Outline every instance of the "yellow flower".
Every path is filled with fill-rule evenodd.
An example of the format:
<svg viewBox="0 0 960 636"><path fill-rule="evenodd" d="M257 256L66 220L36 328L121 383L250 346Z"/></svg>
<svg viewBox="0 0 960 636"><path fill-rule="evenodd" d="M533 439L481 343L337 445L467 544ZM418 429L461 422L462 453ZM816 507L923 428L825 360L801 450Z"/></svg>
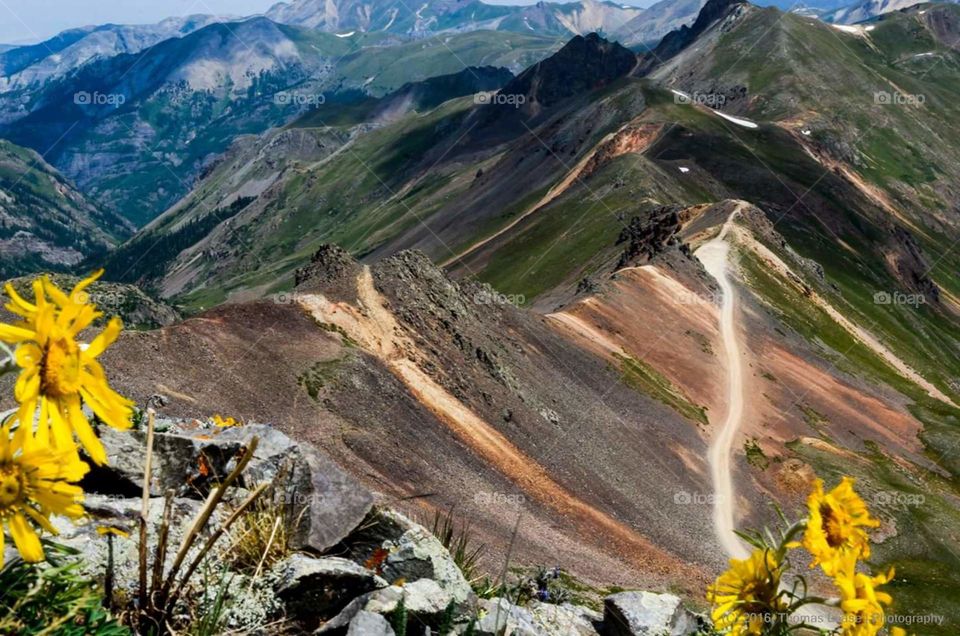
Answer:
<svg viewBox="0 0 960 636"><path fill-rule="evenodd" d="M893 579L894 572L892 568L888 573L875 576L856 572L857 560L853 553L847 553L837 565L837 575L834 581L840 591L840 606L844 613L841 623L843 636L875 636L885 624L884 606L893 603L890 595L875 588Z"/></svg>
<svg viewBox="0 0 960 636"><path fill-rule="evenodd" d="M87 470L86 464L77 465L72 453L54 450L48 447L24 448L18 444L17 436L12 434L9 427L0 427L0 526L5 526L22 558L30 563L44 560L43 548L31 521L42 529L53 534L58 534L49 521L49 514L57 514L75 518L82 516L84 512L82 507L83 493L80 487L70 482L77 481ZM0 566L2 566L4 535L0 527Z"/></svg>
<svg viewBox="0 0 960 636"><path fill-rule="evenodd" d="M225 428L234 427L239 425L238 421L234 418L230 416L223 418L220 414L215 414L212 419L214 424L218 427Z"/></svg>
<svg viewBox="0 0 960 636"><path fill-rule="evenodd" d="M757 549L745 560L733 559L729 560L730 567L708 588L707 599L713 606L712 617L716 629L734 636L761 635L774 619L774 614L782 609L779 590L782 565L771 550Z"/></svg>
<svg viewBox="0 0 960 636"><path fill-rule="evenodd" d="M802 544L814 557L811 568L819 564L827 575L834 576L840 562L848 552L852 552L854 558L868 558L870 554L869 539L864 528L879 526L879 521L871 518L865 503L853 489L854 479L850 477L844 477L839 485L829 492L824 494L822 479L816 481L814 490L808 498L809 517Z"/></svg>
<svg viewBox="0 0 960 636"><path fill-rule="evenodd" d="M5 307L23 320L14 325L0 324L0 340L17 346L15 358L22 371L15 385L15 397L20 406L17 415L20 426L17 433L25 437L22 443L28 444L36 413L39 408L39 419L35 433L35 442L41 446L49 445L58 450L75 449L73 438L74 433L92 460L98 464L106 464L106 453L82 409L83 402L102 420L114 428L125 429L131 426L133 403L111 389L103 369L96 359L119 337L123 323L116 317L87 345L77 342L78 335L103 314L86 301L85 289L101 275L100 271L79 283L68 296L45 277L33 282L34 303L26 302L8 283L6 291L11 300Z"/></svg>

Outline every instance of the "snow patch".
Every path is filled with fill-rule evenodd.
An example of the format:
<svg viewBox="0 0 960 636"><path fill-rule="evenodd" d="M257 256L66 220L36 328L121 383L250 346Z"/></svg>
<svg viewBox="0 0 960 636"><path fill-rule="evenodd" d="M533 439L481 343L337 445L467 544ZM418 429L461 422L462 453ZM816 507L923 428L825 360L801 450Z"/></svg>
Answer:
<svg viewBox="0 0 960 636"><path fill-rule="evenodd" d="M714 113L721 117L738 125L748 128L758 128L757 124L749 120L742 118L729 115L721 111L713 110Z"/></svg>
<svg viewBox="0 0 960 636"><path fill-rule="evenodd" d="M680 172L685 174L688 173L689 173L690 169L686 167L682 167L682 166L678 168Z"/></svg>
<svg viewBox="0 0 960 636"><path fill-rule="evenodd" d="M357 32L353 31L351 31L346 33L340 34L335 34L336 37L341 38L345 38L352 37Z"/></svg>
<svg viewBox="0 0 960 636"><path fill-rule="evenodd" d="M848 33L859 34L863 28L851 25L833 24L833 28Z"/></svg>

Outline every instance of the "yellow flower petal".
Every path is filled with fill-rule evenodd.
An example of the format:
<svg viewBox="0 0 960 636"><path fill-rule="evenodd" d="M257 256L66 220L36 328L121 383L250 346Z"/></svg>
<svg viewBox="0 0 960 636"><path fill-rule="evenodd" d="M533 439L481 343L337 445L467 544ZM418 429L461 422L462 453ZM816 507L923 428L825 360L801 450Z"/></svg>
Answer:
<svg viewBox="0 0 960 636"><path fill-rule="evenodd" d="M44 552L39 538L34 530L30 526L27 520L22 513L16 513L8 521L11 537L19 552L24 561L31 562L38 562L44 560Z"/></svg>

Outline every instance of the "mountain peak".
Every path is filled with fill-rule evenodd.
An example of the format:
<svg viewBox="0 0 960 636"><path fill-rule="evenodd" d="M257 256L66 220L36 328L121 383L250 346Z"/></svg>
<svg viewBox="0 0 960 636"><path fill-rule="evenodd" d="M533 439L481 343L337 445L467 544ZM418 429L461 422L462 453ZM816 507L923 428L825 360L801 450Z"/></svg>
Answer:
<svg viewBox="0 0 960 636"><path fill-rule="evenodd" d="M633 52L616 42L610 42L594 32L584 36L576 35L555 54L527 69L504 87L500 93L507 95L523 95L526 104L537 104L543 107L548 107L564 99L602 87L621 77L628 75L636 67L637 57Z"/></svg>
<svg viewBox="0 0 960 636"><path fill-rule="evenodd" d="M655 65L672 57L688 46L715 24L744 8L752 5L746 0L709 0L702 8L693 24L689 27L685 25L667 34L653 51L645 55L641 63L641 73L645 73Z"/></svg>

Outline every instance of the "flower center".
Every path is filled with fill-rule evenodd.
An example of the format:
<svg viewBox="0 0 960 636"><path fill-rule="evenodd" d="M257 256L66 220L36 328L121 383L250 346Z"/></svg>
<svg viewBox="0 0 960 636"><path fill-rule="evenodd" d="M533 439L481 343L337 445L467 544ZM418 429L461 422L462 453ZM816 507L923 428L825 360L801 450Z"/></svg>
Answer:
<svg viewBox="0 0 960 636"><path fill-rule="evenodd" d="M48 344L42 363L42 388L44 393L53 397L58 397L76 394L80 388L80 352L78 346L71 338L62 338L51 339Z"/></svg>
<svg viewBox="0 0 960 636"><path fill-rule="evenodd" d="M826 537L828 545L833 548L838 548L844 544L846 537L841 523L833 507L825 503L820 508L823 521L822 524Z"/></svg>
<svg viewBox="0 0 960 636"><path fill-rule="evenodd" d="M0 466L0 513L20 501L24 489L23 476L19 468L15 466L7 465L9 466Z"/></svg>

